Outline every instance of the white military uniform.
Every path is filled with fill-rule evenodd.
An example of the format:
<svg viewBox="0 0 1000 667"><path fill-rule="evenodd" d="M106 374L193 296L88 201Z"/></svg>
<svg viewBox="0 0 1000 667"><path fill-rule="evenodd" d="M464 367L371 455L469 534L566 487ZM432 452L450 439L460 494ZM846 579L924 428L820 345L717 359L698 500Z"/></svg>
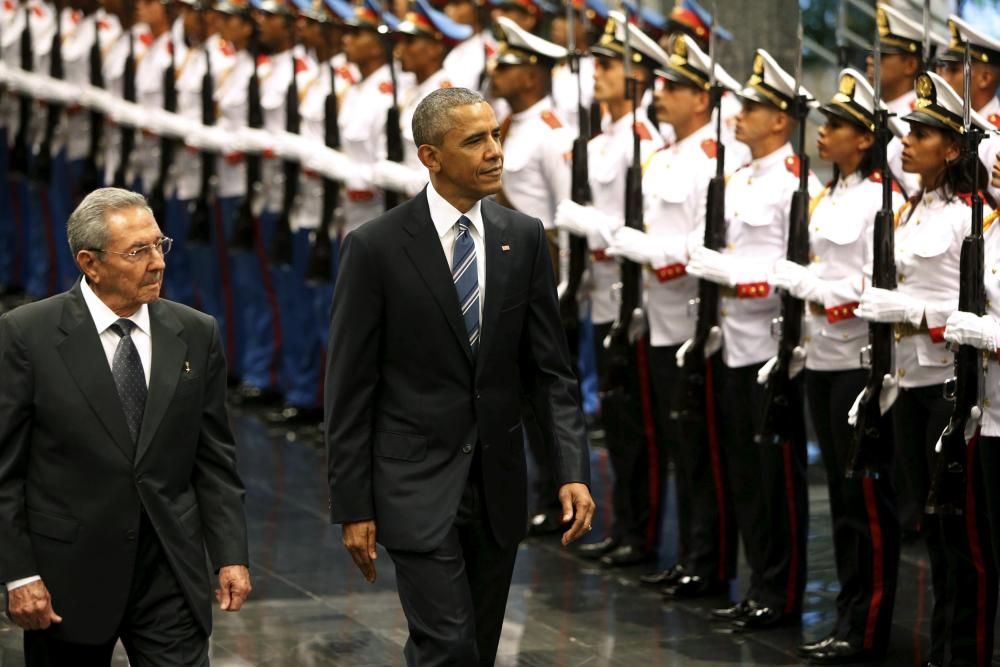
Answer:
<svg viewBox="0 0 1000 667"><path fill-rule="evenodd" d="M1000 321L1000 226L994 222L985 232L985 271L984 278L987 300L987 314ZM985 393L983 404L984 413L981 425L981 435L992 437L1000 437L1000 362L1000 350L988 351L989 361L986 372Z"/></svg>
<svg viewBox="0 0 1000 667"><path fill-rule="evenodd" d="M504 141L504 177L503 194L515 209L541 220L546 230L554 229L555 210L560 201L570 196L571 171L569 157L575 135L562 121L555 110L552 98L547 96L524 111L510 115Z"/></svg>
<svg viewBox="0 0 1000 667"><path fill-rule="evenodd" d="M918 175L904 172L902 168L902 154L903 148L901 139L893 137L887 148L887 160L890 171L898 176L907 194L912 196L920 190L920 179ZM913 89L891 101L884 101L885 106L891 115L901 119L910 113L916 105L917 96Z"/></svg>
<svg viewBox="0 0 1000 667"><path fill-rule="evenodd" d="M32 0L16 7L6 6L7 18L0 41L0 50L5 67L17 70L21 68L21 39L24 31L27 12L32 44L32 66L35 73L49 75L49 54L56 29L56 13L51 3ZM19 130L20 106L17 95L4 95L3 109L4 123L8 129L8 138L12 143ZM35 111L31 116L28 139L30 148L35 142L40 140L45 114L36 112L45 109L43 103L37 102L33 104Z"/></svg>
<svg viewBox="0 0 1000 667"><path fill-rule="evenodd" d="M416 83L411 87L400 93L399 102L401 106L400 119L403 142L404 156L403 164L411 169L413 173L413 185L427 182L426 168L421 163L417 155L417 150L412 131L412 119L418 105L426 96L435 90L442 88L450 88L452 85L449 73L444 69L440 69L421 83Z"/></svg>
<svg viewBox="0 0 1000 667"><path fill-rule="evenodd" d="M164 81L165 71L170 68L174 50L172 31L168 30L151 42L141 60L137 59L136 72L136 83L137 103L149 110L162 109L164 104ZM150 132L137 132L133 163L138 170L144 191L149 193L159 176L160 138ZM144 36L144 42L149 40Z"/></svg>
<svg viewBox="0 0 1000 667"><path fill-rule="evenodd" d="M258 75L260 82L261 100L264 122L264 129L275 133L285 131L287 126L287 95L294 76L307 66L305 62L296 58L291 49L278 54L259 58L258 63ZM284 187L284 177L281 160L270 154L263 157L261 174L264 197L264 210L275 213L281 211Z"/></svg>
<svg viewBox="0 0 1000 667"><path fill-rule="evenodd" d="M487 39L485 31L474 34L451 49L444 61L443 66L454 86L478 91L486 79L485 72L487 62L496 52L496 46L492 39Z"/></svg>
<svg viewBox="0 0 1000 667"><path fill-rule="evenodd" d="M221 129L233 132L247 125L248 113L248 85L254 70L253 58L246 49L231 55L218 69L213 65L215 76L215 87L214 96L217 106L217 126ZM216 167L219 180L219 196L225 198L242 196L246 195L246 167L245 156L235 151L221 156ZM227 53L223 48L219 53Z"/></svg>
<svg viewBox="0 0 1000 667"><path fill-rule="evenodd" d="M202 123L202 87L207 69L208 55L204 46L189 47L185 40L182 20L178 19L174 24L172 32L175 51L175 71L177 95L177 114ZM178 146L175 150L168 185L167 196L175 196L181 200L187 201L195 199L200 193L201 183L201 160L197 151Z"/></svg>
<svg viewBox="0 0 1000 667"><path fill-rule="evenodd" d="M789 143L736 171L729 181L726 192L727 243L721 254L734 259L742 277L734 296L723 293L720 309L720 323L723 335L723 361L729 368L739 368L764 362L777 353L777 342L771 335L771 321L779 315L780 301L767 282L767 276L776 261L786 256L791 198L799 184L798 161ZM821 186L815 176L809 175L809 195L818 194Z"/></svg>
<svg viewBox="0 0 1000 667"><path fill-rule="evenodd" d="M688 311L688 302L697 296L698 280L683 271L688 259L689 238L704 229L708 185L716 170L716 147L714 125L707 124L682 140L653 154L643 173L644 219L649 244L662 251L665 260L661 265L648 267L645 282L645 299L651 345L656 347L678 345L693 336L695 319Z"/></svg>
<svg viewBox="0 0 1000 667"><path fill-rule="evenodd" d="M61 14L62 50L65 80L82 85L88 85L90 81L90 53L96 39L97 27L96 14L84 15L82 11L65 8ZM54 154L65 147L67 160L80 160L88 155L90 144L90 114L81 105L73 105L66 108L53 149Z"/></svg>
<svg viewBox="0 0 1000 667"><path fill-rule="evenodd" d="M124 99L124 76L129 50L129 33L124 30L116 18L110 15L105 15L104 19L98 19L98 37L101 41L103 57L102 65L105 89L116 99ZM121 129L113 124L105 134L105 183L112 183L121 158ZM138 80L138 70L147 48L152 42L147 26L140 24L132 27L133 53ZM137 137L133 159L139 147L139 142ZM134 176L130 173L126 176L130 182ZM136 90L138 97L138 84Z"/></svg>
<svg viewBox="0 0 1000 667"><path fill-rule="evenodd" d="M572 72L568 61L563 62L552 69L552 98L555 104L555 108L560 117L566 119L567 125L577 134L579 130L579 98L582 98L583 107L588 113L593 100L594 60L593 56L585 56L580 58L580 73L579 90L576 76Z"/></svg>
<svg viewBox="0 0 1000 667"><path fill-rule="evenodd" d="M948 316L957 309L960 280L960 257L962 241L968 233L971 213L968 204L956 195L948 199L941 189L925 193L914 207L908 203L896 214L899 218L895 236L897 291L924 302L926 329L898 338L896 349L896 362L899 385L905 388L921 387L944 383L953 376L954 355L947 348L942 336Z"/></svg>
<svg viewBox="0 0 1000 667"><path fill-rule="evenodd" d="M624 225L624 208L627 171L633 160L633 113L627 113L621 118L608 124L604 132L590 141L588 145L588 167L594 208L616 220L616 228ZM614 321L618 316L620 297L614 293L613 286L621 280L619 263L603 254L608 245L604 241L587 237L592 256L590 294L592 306L591 317L595 325L606 324ZM640 128L640 160L644 164L648 157L662 146L662 140L642 108L636 111L636 122Z"/></svg>
<svg viewBox="0 0 1000 667"><path fill-rule="evenodd" d="M823 282L825 303L811 304L806 314L803 344L807 351L806 366L809 370L824 371L861 369L860 350L867 344L868 322L853 315L866 283L870 284L875 216L881 207L882 185L879 173L867 178L856 172L841 179L834 188L826 187L812 203L809 228L810 242L810 272ZM893 211L903 204L903 194L893 190Z"/></svg>

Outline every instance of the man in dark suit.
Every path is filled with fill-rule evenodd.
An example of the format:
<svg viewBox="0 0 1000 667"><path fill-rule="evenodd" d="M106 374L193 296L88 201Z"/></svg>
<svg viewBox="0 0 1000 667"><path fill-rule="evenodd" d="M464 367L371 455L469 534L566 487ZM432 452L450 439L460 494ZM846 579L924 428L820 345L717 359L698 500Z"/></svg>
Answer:
<svg viewBox="0 0 1000 667"><path fill-rule="evenodd" d="M502 152L495 113L479 94L459 87L432 91L415 110L412 125L421 161L429 171L430 183L418 196L359 228L346 238L334 298L326 379L326 436L333 523L343 523L343 542L368 581L375 580L376 540L387 548L396 568L397 587L411 633L404 652L409 666L494 664L517 547L527 530L526 473L521 415L523 393L536 392L540 424L551 449L563 512L564 545L588 531L595 506L589 492L589 453L578 395L560 319L545 233L540 222L483 198L501 188Z"/></svg>
<svg viewBox="0 0 1000 667"><path fill-rule="evenodd" d="M215 320L184 306L158 299L170 239L163 237L142 195L106 187L87 196L66 224L70 246L84 277L66 293L13 310L0 318L0 563L0 579L8 590L7 613L23 630L27 666L108 666L116 642L120 637L134 665L206 665L212 612L205 549L220 580L216 595L223 610L238 611L250 590L243 488L235 466L235 446L225 410L226 372Z"/></svg>

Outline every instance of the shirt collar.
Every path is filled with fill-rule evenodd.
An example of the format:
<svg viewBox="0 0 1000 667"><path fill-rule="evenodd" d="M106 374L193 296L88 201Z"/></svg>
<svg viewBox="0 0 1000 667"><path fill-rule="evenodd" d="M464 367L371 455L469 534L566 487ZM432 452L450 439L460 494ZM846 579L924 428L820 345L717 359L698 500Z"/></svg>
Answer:
<svg viewBox="0 0 1000 667"><path fill-rule="evenodd" d="M426 194L432 221L439 236L443 238L456 224L463 214L469 219L481 238L485 238L481 209L481 201L476 201L469 211L461 212L439 194L434 188L432 183L427 183Z"/></svg>
<svg viewBox="0 0 1000 667"><path fill-rule="evenodd" d="M553 109L553 104L550 96L546 96L530 107L520 112L512 114L511 118L516 121L540 115L544 111Z"/></svg>
<svg viewBox="0 0 1000 667"><path fill-rule="evenodd" d="M784 162L785 158L795 154L792 149L790 143L785 143L780 148L761 158L752 161L752 169L754 174L760 174L780 165Z"/></svg>
<svg viewBox="0 0 1000 667"><path fill-rule="evenodd" d="M88 309L95 324L98 335L102 334L121 317L116 314L94 293L87 280L83 278L80 283L83 296ZM150 322L148 304L142 304L139 309L127 318L136 324L137 328L150 336Z"/></svg>

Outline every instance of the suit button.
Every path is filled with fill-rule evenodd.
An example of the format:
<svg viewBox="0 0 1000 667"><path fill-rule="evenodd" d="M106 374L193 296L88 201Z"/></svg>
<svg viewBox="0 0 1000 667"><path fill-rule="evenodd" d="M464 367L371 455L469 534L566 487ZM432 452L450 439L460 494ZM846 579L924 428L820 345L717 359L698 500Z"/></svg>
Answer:
<svg viewBox="0 0 1000 667"><path fill-rule="evenodd" d="M470 444L464 444L462 448L463 453L468 454L472 452L473 446Z"/></svg>
<svg viewBox="0 0 1000 667"><path fill-rule="evenodd" d="M475 399L478 400L481 398L481 394L478 392L476 392L475 395Z"/></svg>
<svg viewBox="0 0 1000 667"><path fill-rule="evenodd" d="M126 539L129 541L135 541L136 539L136 531L132 529L128 529L126 532Z"/></svg>

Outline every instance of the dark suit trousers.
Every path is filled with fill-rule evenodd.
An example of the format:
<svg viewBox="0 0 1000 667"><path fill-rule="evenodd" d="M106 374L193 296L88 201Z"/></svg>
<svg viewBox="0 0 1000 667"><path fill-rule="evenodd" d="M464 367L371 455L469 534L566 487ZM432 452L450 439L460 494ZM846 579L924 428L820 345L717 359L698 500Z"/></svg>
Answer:
<svg viewBox="0 0 1000 667"><path fill-rule="evenodd" d="M516 547L501 547L493 536L482 495L479 455L476 453L455 521L442 544L431 552L389 551L396 570L397 588L410 633L404 652L408 667L486 667L494 664L516 555Z"/></svg>
<svg viewBox="0 0 1000 667"><path fill-rule="evenodd" d="M208 639L192 614L153 528L144 512L141 518L135 567L129 600L117 634L106 642L98 645L86 645L54 640L49 631L25 631L24 646L26 667L107 667L110 663L116 642L120 637L133 667L208 667ZM53 603L56 613L60 610L57 598ZM88 576L84 570L79 576Z"/></svg>

